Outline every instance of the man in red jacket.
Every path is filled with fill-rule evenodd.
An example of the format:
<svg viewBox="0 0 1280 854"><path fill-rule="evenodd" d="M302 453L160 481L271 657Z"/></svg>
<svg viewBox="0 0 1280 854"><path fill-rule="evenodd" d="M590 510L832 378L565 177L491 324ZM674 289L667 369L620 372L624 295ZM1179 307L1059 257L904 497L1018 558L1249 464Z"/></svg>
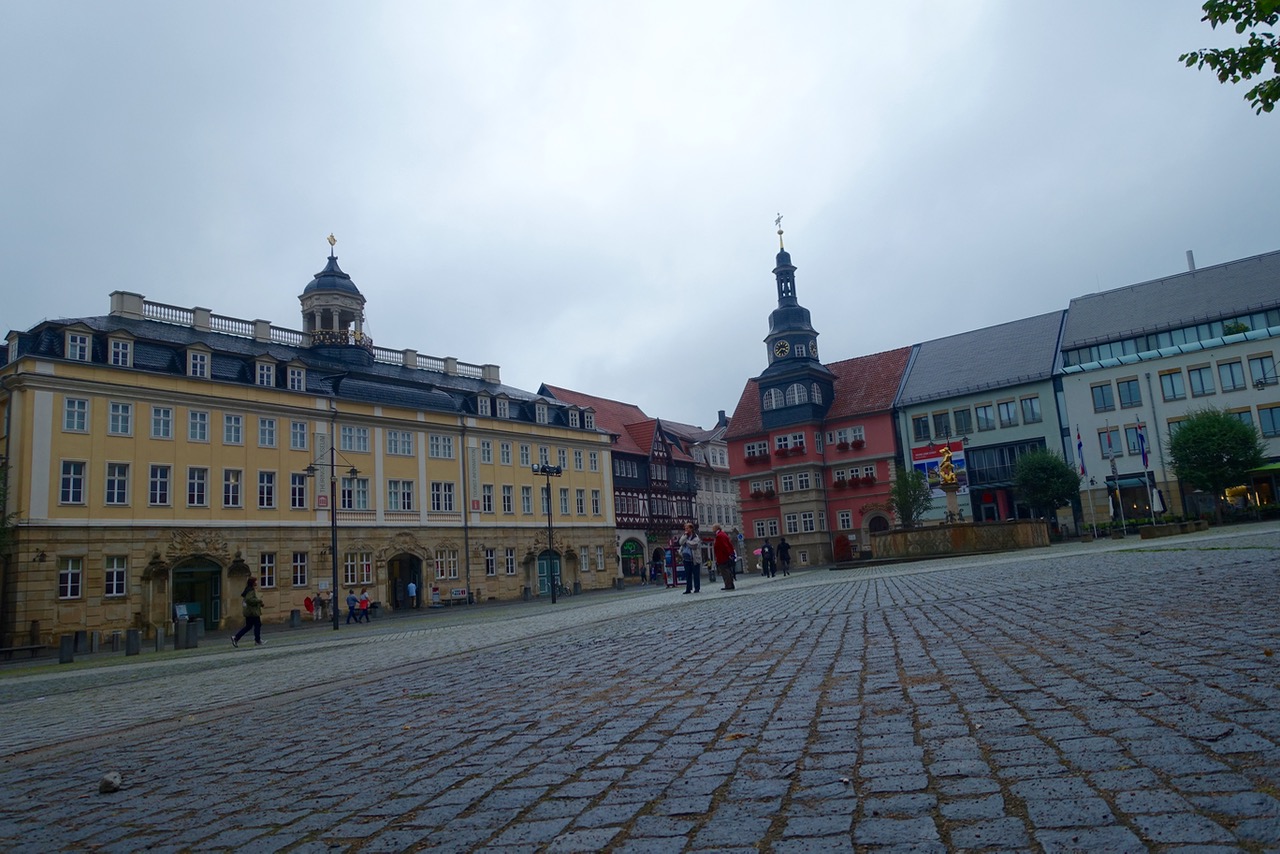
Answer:
<svg viewBox="0 0 1280 854"><path fill-rule="evenodd" d="M735 583L734 548L730 539L719 524L715 524L714 529L713 553L717 568L725 583L723 590L735 590Z"/></svg>

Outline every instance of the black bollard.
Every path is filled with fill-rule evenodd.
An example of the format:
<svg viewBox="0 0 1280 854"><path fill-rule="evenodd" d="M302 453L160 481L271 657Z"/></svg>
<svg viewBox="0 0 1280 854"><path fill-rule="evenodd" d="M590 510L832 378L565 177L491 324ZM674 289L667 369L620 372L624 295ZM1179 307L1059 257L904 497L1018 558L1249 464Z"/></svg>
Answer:
<svg viewBox="0 0 1280 854"><path fill-rule="evenodd" d="M126 655L132 656L140 654L141 646L141 631L138 629L128 629L126 633ZM162 629L159 637L163 638ZM116 638L118 642L118 632Z"/></svg>
<svg viewBox="0 0 1280 854"><path fill-rule="evenodd" d="M71 663L74 661L75 643L75 636L72 634L62 634L59 639L59 664Z"/></svg>

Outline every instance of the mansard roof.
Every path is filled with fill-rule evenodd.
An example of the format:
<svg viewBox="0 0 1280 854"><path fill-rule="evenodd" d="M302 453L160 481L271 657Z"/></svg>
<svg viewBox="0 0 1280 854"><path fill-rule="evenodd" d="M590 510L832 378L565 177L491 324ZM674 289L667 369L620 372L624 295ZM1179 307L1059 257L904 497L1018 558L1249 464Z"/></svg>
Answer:
<svg viewBox="0 0 1280 854"><path fill-rule="evenodd" d="M25 357L65 358L63 329L73 326L85 327L93 333L92 362L106 363L106 337L125 333L134 339L132 368L123 369L182 376L186 374L186 350L193 347L210 351L210 381L254 383L254 363L265 358L306 368L306 393L327 396L333 394L333 379L343 376L337 392L341 399L435 411L468 412L471 399L480 392L511 398L516 407L535 397L527 391L473 377L376 362L364 366L330 358L309 349L158 321L109 315L45 321L26 332L16 333L10 360Z"/></svg>

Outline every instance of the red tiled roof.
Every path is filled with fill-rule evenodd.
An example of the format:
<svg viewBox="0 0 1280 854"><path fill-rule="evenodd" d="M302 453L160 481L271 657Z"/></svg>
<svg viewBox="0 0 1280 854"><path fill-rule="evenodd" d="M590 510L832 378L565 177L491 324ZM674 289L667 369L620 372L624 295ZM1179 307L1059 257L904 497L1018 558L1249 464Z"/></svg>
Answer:
<svg viewBox="0 0 1280 854"><path fill-rule="evenodd" d="M614 451L637 454L647 457L650 453L652 434L651 427L649 439L638 445L628 429L629 425L651 420L638 406L549 385L544 383L539 393L548 394L562 402L594 410L595 421L597 428L618 436Z"/></svg>
<svg viewBox="0 0 1280 854"><path fill-rule="evenodd" d="M834 399L825 420L830 421L890 410L903 376L912 348L905 347L837 362L825 366L835 374ZM732 417L726 440L746 438L763 432L760 408L760 395L756 379L748 381Z"/></svg>

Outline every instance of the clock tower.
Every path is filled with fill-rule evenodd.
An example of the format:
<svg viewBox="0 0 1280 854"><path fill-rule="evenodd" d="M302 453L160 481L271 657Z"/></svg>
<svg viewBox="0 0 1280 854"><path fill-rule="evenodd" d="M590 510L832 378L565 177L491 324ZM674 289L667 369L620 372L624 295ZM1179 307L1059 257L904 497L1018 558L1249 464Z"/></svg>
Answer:
<svg viewBox="0 0 1280 854"><path fill-rule="evenodd" d="M756 378L761 396L761 412L764 427L770 428L821 420L832 402L834 374L819 361L817 339L818 335L811 323L809 311L798 303L795 284L795 268L784 246L780 215L777 221L780 248L773 271L776 281L778 305L769 318L769 332L765 339L768 365L762 374Z"/></svg>

